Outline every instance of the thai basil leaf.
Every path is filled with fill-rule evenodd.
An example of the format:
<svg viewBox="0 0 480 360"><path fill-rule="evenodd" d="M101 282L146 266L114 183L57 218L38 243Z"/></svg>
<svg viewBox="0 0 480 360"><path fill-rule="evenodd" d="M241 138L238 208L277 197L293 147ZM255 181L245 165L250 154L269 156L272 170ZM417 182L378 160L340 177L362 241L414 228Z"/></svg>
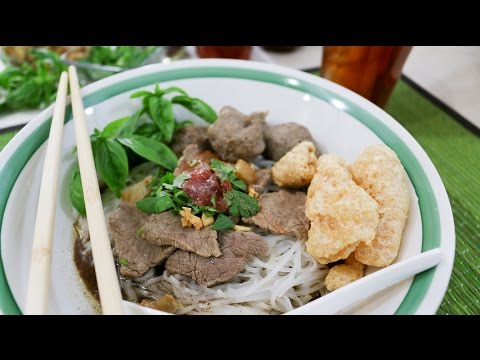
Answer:
<svg viewBox="0 0 480 360"><path fill-rule="evenodd" d="M113 137L122 131L126 125L126 124L130 118L131 117L127 116L116 120L109 123L104 129L101 134L104 138L111 138Z"/></svg>
<svg viewBox="0 0 480 360"><path fill-rule="evenodd" d="M125 187L129 169L127 156L124 148L118 143L111 139L101 139L96 142L94 149L94 157L97 170L100 176L105 182L110 189L114 192L117 197L120 197L122 191Z"/></svg>
<svg viewBox="0 0 480 360"><path fill-rule="evenodd" d="M171 142L175 127L175 122L172 104L169 100L163 97L154 96L149 98L149 109L150 115L153 121L157 126L162 134L165 142L167 143Z"/></svg>
<svg viewBox="0 0 480 360"><path fill-rule="evenodd" d="M177 122L175 124L175 132L176 132L187 126L192 125L194 124L192 120L183 120L185 121Z"/></svg>
<svg viewBox="0 0 480 360"><path fill-rule="evenodd" d="M177 92L183 95L188 96L188 95L183 89L173 86L175 87L170 87L164 90L163 89L163 94L174 93L172 92Z"/></svg>
<svg viewBox="0 0 480 360"><path fill-rule="evenodd" d="M134 134L137 135L148 137L151 137L159 133L159 129L158 128L155 124L151 123L147 123L143 124L136 129Z"/></svg>
<svg viewBox="0 0 480 360"><path fill-rule="evenodd" d="M181 95L183 96L177 96L171 99L172 103L180 105L184 107L204 120L209 123L213 123L217 120L217 115L215 111L207 104L201 100L197 98L190 98L192 97Z"/></svg>
<svg viewBox="0 0 480 360"><path fill-rule="evenodd" d="M86 212L82 186L80 172L78 168L73 174L70 183L70 189L69 193L71 202L74 207L81 215L85 216Z"/></svg>
<svg viewBox="0 0 480 360"><path fill-rule="evenodd" d="M123 145L128 147L142 157L148 160L160 165L169 170L174 170L177 165L177 157L168 146L158 141L143 136L133 135L127 138L119 138L118 141Z"/></svg>
<svg viewBox="0 0 480 360"><path fill-rule="evenodd" d="M144 109L140 109L131 116L129 118L125 124L122 133L122 135L131 135L135 130L137 124L141 116L144 112Z"/></svg>
<svg viewBox="0 0 480 360"><path fill-rule="evenodd" d="M153 93L145 90L140 90L130 95L130 97L131 99L140 97L149 96L153 95Z"/></svg>

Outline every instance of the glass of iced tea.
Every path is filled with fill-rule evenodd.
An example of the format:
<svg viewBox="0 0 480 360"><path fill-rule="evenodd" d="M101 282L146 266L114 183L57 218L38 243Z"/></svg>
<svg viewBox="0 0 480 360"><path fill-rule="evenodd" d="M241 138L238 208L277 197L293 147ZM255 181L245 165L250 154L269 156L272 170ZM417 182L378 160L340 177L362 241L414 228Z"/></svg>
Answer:
<svg viewBox="0 0 480 360"><path fill-rule="evenodd" d="M251 58L252 46L196 46L197 55L201 58L220 58L243 59L247 60Z"/></svg>
<svg viewBox="0 0 480 360"><path fill-rule="evenodd" d="M404 64L413 46L324 46L323 59L321 69L321 75L325 78L344 86L358 93L381 107L385 105L401 73Z"/></svg>

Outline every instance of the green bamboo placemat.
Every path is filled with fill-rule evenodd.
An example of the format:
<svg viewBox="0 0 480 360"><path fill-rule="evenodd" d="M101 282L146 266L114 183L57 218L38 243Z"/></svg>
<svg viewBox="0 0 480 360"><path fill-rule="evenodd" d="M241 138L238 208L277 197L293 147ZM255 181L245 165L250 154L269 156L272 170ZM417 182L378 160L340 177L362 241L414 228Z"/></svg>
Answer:
<svg viewBox="0 0 480 360"><path fill-rule="evenodd" d="M446 187L453 210L456 230L456 251L455 262L452 277L445 297L438 311L439 314L480 314L480 160L480 137L466 128L424 96L403 81L399 81L388 104L386 110L410 132L425 150L436 167Z"/></svg>
<svg viewBox="0 0 480 360"><path fill-rule="evenodd" d="M450 115L403 80L400 80L396 87L388 104L386 110L406 128L417 140L425 150L435 165L440 174L448 192L454 215L456 228L456 253L454 269L447 293L438 311L439 314L480 314L480 159L480 138L460 124ZM0 151L4 147L16 132L0 134Z"/></svg>
<svg viewBox="0 0 480 360"><path fill-rule="evenodd" d="M6 133L0 134L0 151L4 148L6 144L10 141L17 132L18 131L10 131Z"/></svg>

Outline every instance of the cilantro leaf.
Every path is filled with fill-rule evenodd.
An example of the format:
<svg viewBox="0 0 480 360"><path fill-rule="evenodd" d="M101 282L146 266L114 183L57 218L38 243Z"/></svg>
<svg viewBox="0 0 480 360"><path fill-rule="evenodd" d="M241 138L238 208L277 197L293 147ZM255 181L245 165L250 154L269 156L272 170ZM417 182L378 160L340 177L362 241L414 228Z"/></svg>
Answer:
<svg viewBox="0 0 480 360"><path fill-rule="evenodd" d="M230 218L223 214L219 214L215 222L212 227L212 229L217 230L229 230L234 228L235 224Z"/></svg>
<svg viewBox="0 0 480 360"><path fill-rule="evenodd" d="M178 175L174 180L172 184L174 187L181 188L184 182L191 177L191 175L187 173L183 173L183 174Z"/></svg>
<svg viewBox="0 0 480 360"><path fill-rule="evenodd" d="M170 194L166 193L167 192L163 192L155 197L151 197L141 200L136 203L137 208L146 213L152 214L153 213L160 213L170 209L174 207L174 204L171 198Z"/></svg>
<svg viewBox="0 0 480 360"><path fill-rule="evenodd" d="M227 201L229 207L229 211L231 215L237 216L239 215L245 218L251 217L256 214L260 211L260 207L257 199L237 190L231 190L226 192L224 196Z"/></svg>
<svg viewBox="0 0 480 360"><path fill-rule="evenodd" d="M233 187L246 192L247 191L247 187L244 181L243 181L239 179L233 179L229 182L231 183Z"/></svg>
<svg viewBox="0 0 480 360"><path fill-rule="evenodd" d="M211 168L215 171L216 175L223 181L228 180L228 178L230 174L235 172L235 168L219 160L215 159L212 159L210 163Z"/></svg>
<svg viewBox="0 0 480 360"><path fill-rule="evenodd" d="M119 264L125 266L127 266L129 263L128 259L124 258L119 258Z"/></svg>
<svg viewBox="0 0 480 360"><path fill-rule="evenodd" d="M243 181L237 177L235 167L234 167L216 159L213 159L210 164L211 167L222 182L226 181L230 182L233 187L237 189L245 192L247 191L247 187L244 181Z"/></svg>

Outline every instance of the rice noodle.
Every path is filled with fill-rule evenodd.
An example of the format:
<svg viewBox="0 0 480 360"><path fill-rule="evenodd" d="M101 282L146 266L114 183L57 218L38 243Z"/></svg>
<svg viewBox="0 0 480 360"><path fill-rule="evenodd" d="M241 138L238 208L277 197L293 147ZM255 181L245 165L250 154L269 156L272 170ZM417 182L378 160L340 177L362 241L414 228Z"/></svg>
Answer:
<svg viewBox="0 0 480 360"><path fill-rule="evenodd" d="M176 313L181 314L278 314L290 311L309 302L317 292L324 288L324 281L327 271L327 267L319 264L306 252L304 242L286 236L274 235L265 236L270 252L266 259L253 258L243 271L227 283L208 288L200 286L190 279L180 275L169 274L167 270L160 276L150 278L142 283L142 287L148 288L157 296L163 293L171 292L184 306Z"/></svg>

